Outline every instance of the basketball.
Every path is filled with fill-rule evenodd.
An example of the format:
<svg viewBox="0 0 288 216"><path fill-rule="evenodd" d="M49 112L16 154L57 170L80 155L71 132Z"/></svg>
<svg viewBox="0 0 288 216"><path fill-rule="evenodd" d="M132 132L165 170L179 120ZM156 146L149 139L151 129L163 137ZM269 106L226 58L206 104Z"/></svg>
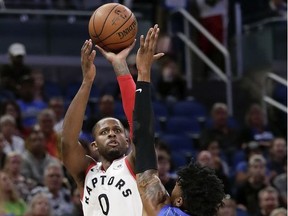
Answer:
<svg viewBox="0 0 288 216"><path fill-rule="evenodd" d="M115 52L116 53L126 48L131 45L134 41L137 33L138 27L137 20L135 16L131 10L125 6L121 4L117 3L107 3L97 8L91 16L89 22L89 26L88 28L90 37L95 45L96 44L102 48L107 51Z"/></svg>

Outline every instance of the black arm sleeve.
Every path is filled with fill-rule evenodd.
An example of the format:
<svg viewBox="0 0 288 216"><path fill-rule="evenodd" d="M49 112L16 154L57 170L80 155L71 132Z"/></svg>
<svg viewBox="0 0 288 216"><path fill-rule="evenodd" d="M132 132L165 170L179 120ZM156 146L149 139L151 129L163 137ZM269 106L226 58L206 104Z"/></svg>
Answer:
<svg viewBox="0 0 288 216"><path fill-rule="evenodd" d="M136 174L141 173L147 170L153 169L157 170L157 164L155 148L154 143L154 116L151 99L151 88L150 83L142 81L138 81L136 84L135 105L134 107L133 120L134 124L133 125L134 129L133 136L133 140L135 147L136 155L135 168Z"/></svg>

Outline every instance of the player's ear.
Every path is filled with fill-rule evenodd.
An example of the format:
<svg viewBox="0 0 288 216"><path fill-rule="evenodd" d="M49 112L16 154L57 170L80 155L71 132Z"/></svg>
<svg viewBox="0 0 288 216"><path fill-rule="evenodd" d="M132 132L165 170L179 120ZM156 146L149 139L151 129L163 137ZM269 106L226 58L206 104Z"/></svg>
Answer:
<svg viewBox="0 0 288 216"><path fill-rule="evenodd" d="M92 141L90 145L92 150L98 150L98 145L95 140L94 142L93 140L93 143Z"/></svg>
<svg viewBox="0 0 288 216"><path fill-rule="evenodd" d="M132 144L130 137L129 131L125 129L125 134L126 140L125 138L128 148L131 142Z"/></svg>
<svg viewBox="0 0 288 216"><path fill-rule="evenodd" d="M180 208L183 204L183 198L181 197L177 197L175 200L175 205Z"/></svg>
<svg viewBox="0 0 288 216"><path fill-rule="evenodd" d="M130 138L128 136L126 139L127 144L128 148L131 142L132 143Z"/></svg>

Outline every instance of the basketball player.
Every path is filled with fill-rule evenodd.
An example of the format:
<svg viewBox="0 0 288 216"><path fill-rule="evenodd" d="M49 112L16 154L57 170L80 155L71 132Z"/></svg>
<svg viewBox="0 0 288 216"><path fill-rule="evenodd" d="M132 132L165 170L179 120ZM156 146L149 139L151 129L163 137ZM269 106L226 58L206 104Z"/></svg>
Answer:
<svg viewBox="0 0 288 216"><path fill-rule="evenodd" d="M93 62L96 55L96 51L92 49L92 43L89 39L84 44L81 50L81 62L83 77L82 83L77 93L73 99L66 113L63 124L62 140L61 144L62 148L62 159L65 166L74 179L80 192L84 215L91 216L107 215L112 216L116 215L135 216L142 215L142 202L138 191L134 173L135 153L132 145L132 150L128 154L129 143L123 126L118 119L112 118L104 118L97 122L93 129L93 133L95 141L90 144L89 148L93 153L98 152L100 162L91 162L90 157L86 156L87 152L78 141L79 134L82 126L84 115L90 92L93 83L96 75L96 68ZM159 29L156 24L154 28L150 28L145 38L141 36L145 43L145 51L138 52L137 58L142 60L138 65L138 70L150 70L153 60L160 58L163 54L154 54L159 33ZM129 71L126 62L126 58L136 42L118 54L108 53L100 48L100 50L111 63L116 73L122 71ZM133 107L125 110L125 102L123 102L126 116L131 125ZM127 102L127 98L134 98L135 90L129 95L122 94L122 100ZM127 114L128 109L131 113Z"/></svg>
<svg viewBox="0 0 288 216"><path fill-rule="evenodd" d="M138 70L138 77L136 85L136 92L135 107L133 116L134 122L134 140L136 155L137 155L135 164L137 183L144 209L149 216L185 216L189 215L206 216L215 216L219 207L222 206L222 201L225 196L223 184L215 174L213 170L206 167L202 167L197 164L192 162L187 166L179 170L178 175L179 176L170 198L158 176L156 155L154 145L154 126L153 113L151 101L150 72L149 67L148 70ZM141 37L139 52L145 52L145 41ZM136 61L137 66L142 63L138 57Z"/></svg>

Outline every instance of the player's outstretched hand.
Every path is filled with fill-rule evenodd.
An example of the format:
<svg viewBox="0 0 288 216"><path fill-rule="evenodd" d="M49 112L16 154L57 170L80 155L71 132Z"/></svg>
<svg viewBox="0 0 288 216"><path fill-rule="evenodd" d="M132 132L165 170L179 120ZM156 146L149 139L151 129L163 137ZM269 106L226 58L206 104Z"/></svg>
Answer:
<svg viewBox="0 0 288 216"><path fill-rule="evenodd" d="M126 63L126 59L129 54L135 45L136 40L134 40L134 42L128 47L122 50L118 53L110 52L103 49L100 46L96 45L95 46L102 54L112 65L117 63L125 61Z"/></svg>
<svg viewBox="0 0 288 216"><path fill-rule="evenodd" d="M141 76L145 74L150 74L150 72L153 61L158 59L164 55L164 53L160 53L154 54L156 49L158 39L160 30L157 24L155 24L154 27L149 29L147 33L145 39L143 35L141 35L140 40L140 47L137 52L136 62L138 73L138 77L139 75ZM149 75L149 79L150 79L150 76ZM151 80L147 80L148 81L150 81Z"/></svg>
<svg viewBox="0 0 288 216"><path fill-rule="evenodd" d="M94 60L96 55L96 51L94 50L92 50L92 40L90 39L85 41L81 49L81 65L83 77L83 82L86 81L93 82L95 78L96 74L96 68L94 64Z"/></svg>

